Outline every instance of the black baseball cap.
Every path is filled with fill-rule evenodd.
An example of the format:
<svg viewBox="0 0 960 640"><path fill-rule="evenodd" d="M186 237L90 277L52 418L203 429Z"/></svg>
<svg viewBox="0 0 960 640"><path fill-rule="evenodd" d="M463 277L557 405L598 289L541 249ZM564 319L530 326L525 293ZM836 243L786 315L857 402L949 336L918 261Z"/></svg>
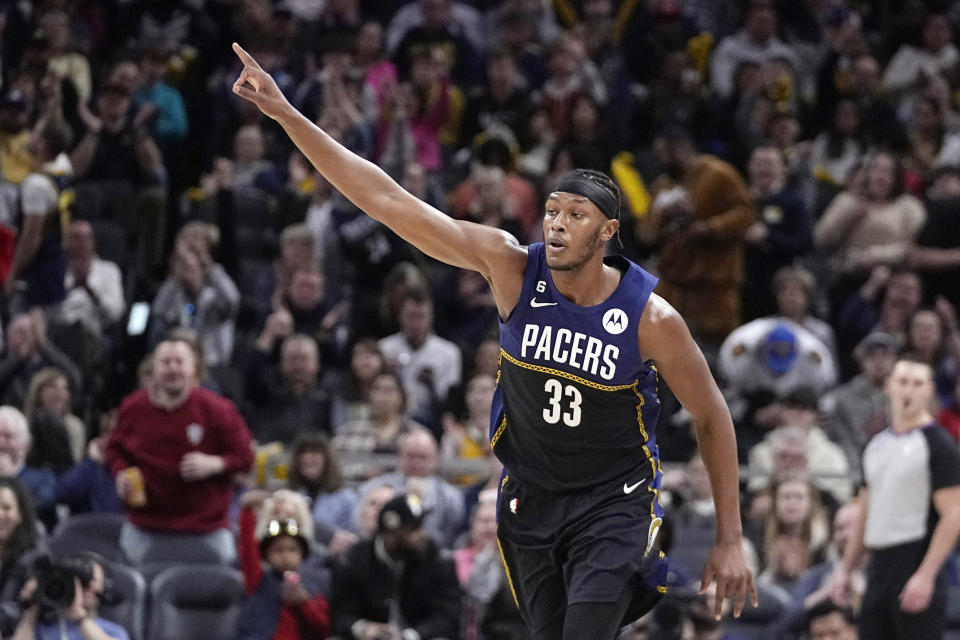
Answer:
<svg viewBox="0 0 960 640"><path fill-rule="evenodd" d="M423 507L419 497L412 494L403 494L393 498L383 506L378 516L377 532L394 531L402 529L411 530L418 528L422 524L427 512Z"/></svg>

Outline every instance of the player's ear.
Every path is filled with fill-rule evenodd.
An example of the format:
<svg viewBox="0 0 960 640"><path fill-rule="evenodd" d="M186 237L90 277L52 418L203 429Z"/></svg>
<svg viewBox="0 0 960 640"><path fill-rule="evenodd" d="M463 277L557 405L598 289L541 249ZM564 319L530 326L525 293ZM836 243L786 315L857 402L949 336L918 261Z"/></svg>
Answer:
<svg viewBox="0 0 960 640"><path fill-rule="evenodd" d="M609 219L604 224L600 237L603 242L607 242L616 235L620 225L619 221L615 219Z"/></svg>

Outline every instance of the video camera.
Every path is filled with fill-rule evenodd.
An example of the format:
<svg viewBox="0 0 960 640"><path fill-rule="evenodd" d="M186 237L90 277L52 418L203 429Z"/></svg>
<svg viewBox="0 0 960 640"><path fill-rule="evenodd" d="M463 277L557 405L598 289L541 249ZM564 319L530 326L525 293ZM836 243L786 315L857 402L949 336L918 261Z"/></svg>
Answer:
<svg viewBox="0 0 960 640"><path fill-rule="evenodd" d="M37 580L37 587L32 596L32 602L38 605L40 620L50 621L56 618L59 612L69 609L76 596L76 580L83 587L89 586L94 577L92 562L76 557L57 559L47 556L40 556L34 563L31 576Z"/></svg>

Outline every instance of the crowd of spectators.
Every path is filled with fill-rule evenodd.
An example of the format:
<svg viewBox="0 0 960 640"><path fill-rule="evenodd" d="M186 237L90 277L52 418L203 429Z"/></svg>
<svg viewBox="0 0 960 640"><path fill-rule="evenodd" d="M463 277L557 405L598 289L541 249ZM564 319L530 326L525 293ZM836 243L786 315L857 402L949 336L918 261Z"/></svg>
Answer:
<svg viewBox="0 0 960 640"><path fill-rule="evenodd" d="M540 241L541 204L559 175L574 167L607 171L622 188L621 250L660 278L658 292L680 310L707 356L733 413L743 470L744 527L764 596L780 606L778 639L849 625L850 611L828 609L825 577L843 552L864 446L889 423L884 383L900 353L928 362L935 372L937 421L960 440L960 77L960 3L947 0L866 1L852 0L316 0L35 0L0 4L0 312L0 636L12 636L26 607L23 587L59 526L85 511L127 514L118 541L124 560L150 574L152 562L177 560L178 541L243 571L242 637L524 638L497 555L491 525L499 468L487 445L488 412L498 371L497 306L483 277L432 261L352 205L309 165L279 127L230 91L240 67L229 45L237 40L271 73L292 103L344 146L378 164L410 192L452 216L502 228L525 244ZM664 387L657 441L668 472L664 484L678 593L693 583L712 540L712 503L689 420ZM693 597L682 621L690 638L718 638L716 624ZM79 601L67 612L78 633L98 608ZM102 561L91 561L84 598L102 592ZM664 621L651 619L627 634L656 636Z"/></svg>

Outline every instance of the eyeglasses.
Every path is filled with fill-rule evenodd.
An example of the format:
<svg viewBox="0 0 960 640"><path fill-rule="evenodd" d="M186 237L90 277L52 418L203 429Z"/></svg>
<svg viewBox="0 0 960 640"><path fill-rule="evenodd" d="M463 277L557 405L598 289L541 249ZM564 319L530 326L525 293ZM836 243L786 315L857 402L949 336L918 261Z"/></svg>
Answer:
<svg viewBox="0 0 960 640"><path fill-rule="evenodd" d="M296 520L289 518L284 520L273 520L268 524L267 531L269 536L274 537L282 534L286 534L292 536L299 536L299 526Z"/></svg>

